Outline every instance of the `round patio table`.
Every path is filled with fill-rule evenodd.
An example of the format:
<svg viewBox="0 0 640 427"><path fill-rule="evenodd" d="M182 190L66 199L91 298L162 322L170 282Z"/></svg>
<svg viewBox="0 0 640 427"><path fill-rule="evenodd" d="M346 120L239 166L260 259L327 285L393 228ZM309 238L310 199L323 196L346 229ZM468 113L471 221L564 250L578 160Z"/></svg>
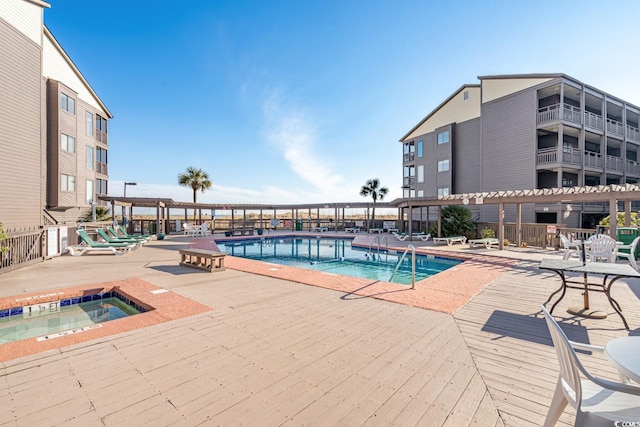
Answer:
<svg viewBox="0 0 640 427"><path fill-rule="evenodd" d="M627 336L614 339L606 343L604 347L604 351L605 355L619 372L622 380L626 382L630 379L640 384L640 355L640 336Z"/></svg>

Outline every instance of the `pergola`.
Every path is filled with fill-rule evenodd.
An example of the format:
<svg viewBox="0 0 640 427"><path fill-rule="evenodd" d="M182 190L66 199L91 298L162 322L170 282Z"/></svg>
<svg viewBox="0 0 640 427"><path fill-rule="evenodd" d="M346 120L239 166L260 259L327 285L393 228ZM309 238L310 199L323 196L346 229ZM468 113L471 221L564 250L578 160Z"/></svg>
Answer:
<svg viewBox="0 0 640 427"><path fill-rule="evenodd" d="M569 202L573 203L584 202L609 202L610 225L609 232L611 236L615 238L617 230L617 205L620 200L624 202L625 221L624 226L630 226L631 202L635 200L640 200L640 186L633 184L620 185L613 184L609 185L579 187L500 191L456 194L426 198L397 199L391 203L401 209L408 209L409 218L412 218L412 209L416 208L433 206L438 207L438 231L440 235L441 225L440 210L442 206L453 205L499 205L499 231L498 236L500 249L503 249L504 233L504 204L514 204L516 208L516 226L518 239L517 243L520 247L522 237L521 216L521 204ZM409 233L411 234L411 221L409 221Z"/></svg>
<svg viewBox="0 0 640 427"><path fill-rule="evenodd" d="M292 210L292 218L298 218L299 210L308 210L309 216L313 209L319 213L320 209L333 209L336 229L337 229L340 209L344 218L344 209L395 208L399 209L399 218L404 209L408 209L408 234L412 234L412 209L424 207L438 207L438 235L441 231L441 207L451 205L499 205L499 229L498 236L500 249L503 249L504 233L504 205L509 204L516 205L516 224L519 247L522 241L521 204L572 202L608 202L610 218L609 234L615 238L617 230L617 205L619 201L624 201L625 226L630 226L631 202L640 200L640 186L634 184L612 185L521 190L511 190L475 193L467 193L433 197L396 199L390 202L350 202L303 204L241 204L177 202L166 198L148 198L100 196L99 199L124 208L143 207L156 209L156 229L163 231L164 209L185 209L185 220L188 210L230 210L233 218L233 211L243 210L243 222L246 222L246 210L259 211L261 219L263 211Z"/></svg>
<svg viewBox="0 0 640 427"><path fill-rule="evenodd" d="M341 212L343 220L345 209L362 209L377 208L388 209L397 207L390 203L378 202L344 202L301 204L253 204L203 203L181 202L166 198L152 198L109 196L99 196L98 198L111 204L113 213L115 205L131 211L128 217L132 217L131 210L135 207L156 209L156 229L162 231L166 209L182 209L185 213L185 222L189 210L197 211L201 214L202 210L221 211L230 211L233 223L235 216L235 211L242 211L242 222L246 224L246 211L258 211L262 221L263 211L270 211L291 211L293 219L300 218L299 211L307 211L310 217L313 210L319 218L320 209L333 210L334 224L337 228Z"/></svg>

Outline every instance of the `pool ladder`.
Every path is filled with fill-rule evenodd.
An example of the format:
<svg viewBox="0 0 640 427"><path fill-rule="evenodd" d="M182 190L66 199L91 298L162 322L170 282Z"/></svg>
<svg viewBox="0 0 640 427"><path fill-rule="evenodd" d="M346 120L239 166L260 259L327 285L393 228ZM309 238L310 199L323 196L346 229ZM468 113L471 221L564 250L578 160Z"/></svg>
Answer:
<svg viewBox="0 0 640 427"><path fill-rule="evenodd" d="M275 241L275 234L273 230L271 229L265 229L264 232L265 236L261 239L263 240L263 245L270 246L272 246ZM271 236L271 240L269 240L269 236Z"/></svg>
<svg viewBox="0 0 640 427"><path fill-rule="evenodd" d="M381 243L386 240L386 247L388 247L389 246L388 239L386 235L381 237L377 235L373 239L370 244L368 253L364 256L370 257L374 260L376 260L376 258L372 251L373 244L377 242L378 243L377 248L377 259L381 261L380 252ZM388 258L388 250L387 252L387 259L385 259L385 262Z"/></svg>
<svg viewBox="0 0 640 427"><path fill-rule="evenodd" d="M403 253L398 262L389 280L391 282L393 278L407 254L409 250L411 250L412 258L412 264L411 289L415 289L415 248L413 245L409 244Z"/></svg>

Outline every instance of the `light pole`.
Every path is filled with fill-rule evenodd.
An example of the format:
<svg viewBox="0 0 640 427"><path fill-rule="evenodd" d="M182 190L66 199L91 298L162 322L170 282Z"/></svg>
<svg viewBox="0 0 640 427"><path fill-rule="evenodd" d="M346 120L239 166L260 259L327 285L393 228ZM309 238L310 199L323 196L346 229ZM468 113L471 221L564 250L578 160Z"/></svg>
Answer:
<svg viewBox="0 0 640 427"><path fill-rule="evenodd" d="M138 184L135 182L124 182L124 188L123 197L127 198L126 197L126 192L127 186L135 186ZM128 229L126 222L125 209L124 205L122 208L123 213L122 218L123 216L123 223L124 227Z"/></svg>

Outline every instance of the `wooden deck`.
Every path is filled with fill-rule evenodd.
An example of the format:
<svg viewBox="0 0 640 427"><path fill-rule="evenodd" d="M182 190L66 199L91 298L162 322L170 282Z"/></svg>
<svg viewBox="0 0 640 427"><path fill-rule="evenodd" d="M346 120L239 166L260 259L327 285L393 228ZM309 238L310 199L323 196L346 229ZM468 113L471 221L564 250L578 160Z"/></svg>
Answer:
<svg viewBox="0 0 640 427"><path fill-rule="evenodd" d="M452 315L315 286L228 269L215 275L174 265L177 249L186 248L189 238L168 236L123 257L100 256L62 257L0 276L0 296L127 278L137 277L211 307L212 311L1 363L0 372L0 425L218 425L321 425L530 426L541 425L554 388L557 372L555 354L538 307L559 284L553 273L537 271L537 261L522 261ZM613 337L627 335L617 315L603 320L576 319L566 313L566 307L580 301L578 290L567 295L554 313L573 340L602 344ZM615 291L635 335L640 327L639 283L620 284ZM584 356L585 365L595 373L617 378L602 356ZM602 294L591 297L594 305L609 307ZM570 426L573 416L568 409L560 422Z"/></svg>

